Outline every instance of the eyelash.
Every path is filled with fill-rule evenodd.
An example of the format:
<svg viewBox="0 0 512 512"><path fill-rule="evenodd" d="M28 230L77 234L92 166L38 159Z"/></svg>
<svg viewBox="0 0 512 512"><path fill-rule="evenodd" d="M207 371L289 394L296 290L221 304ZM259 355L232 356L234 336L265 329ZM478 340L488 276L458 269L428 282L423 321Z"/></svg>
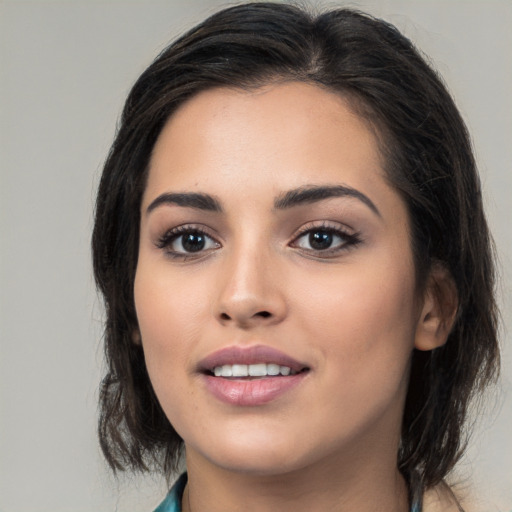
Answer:
<svg viewBox="0 0 512 512"><path fill-rule="evenodd" d="M301 249L314 257L321 258L325 258L334 257L340 253L350 250L362 242L361 234L357 232L355 233L349 233L338 226L331 225L325 222L320 225L306 225L294 239L291 246L296 246L298 241L308 235L310 236L314 233L324 233L338 237L342 240L341 244L333 248L321 249Z"/></svg>
<svg viewBox="0 0 512 512"><path fill-rule="evenodd" d="M168 231L156 241L156 247L165 251L166 255L174 259L180 259L184 261L190 259L199 257L207 251L212 249L201 250L196 252L181 252L171 249L171 245L182 236L188 234L192 234L201 236L214 242L218 247L221 244L215 240L211 235L202 228L191 225L182 225Z"/></svg>
<svg viewBox="0 0 512 512"><path fill-rule="evenodd" d="M220 243L215 240L209 233L200 227L191 225L182 225L168 231L161 237L157 241L155 245L159 249L165 250L166 255L174 259L180 259L184 261L201 257L204 253L220 247ZM318 258L326 258L333 257L342 252L349 250L362 242L360 233L351 234L344 230L324 222L320 225L311 225L305 226L289 245L298 248L298 241L307 235L311 236L312 233L322 233L341 238L343 242L338 247L322 249L310 249L302 248L302 251ZM172 244L182 236L187 234L191 234L204 237L216 244L216 247L207 249L201 249L197 251L186 252L182 252L171 249Z"/></svg>

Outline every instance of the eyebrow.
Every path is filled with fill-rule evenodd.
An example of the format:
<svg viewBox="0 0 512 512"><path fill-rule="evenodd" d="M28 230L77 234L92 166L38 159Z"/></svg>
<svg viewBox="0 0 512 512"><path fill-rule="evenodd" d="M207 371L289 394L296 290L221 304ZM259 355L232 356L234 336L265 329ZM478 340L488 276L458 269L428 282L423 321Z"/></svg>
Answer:
<svg viewBox="0 0 512 512"><path fill-rule="evenodd" d="M354 188L343 185L327 186L319 186L311 185L291 190L278 196L274 203L274 209L279 210L287 209L304 204L312 203L335 197L351 197L359 200L372 210L377 216L381 217L381 213L368 196Z"/></svg>
<svg viewBox="0 0 512 512"><path fill-rule="evenodd" d="M175 205L185 207L193 208L205 211L216 212L222 212L222 208L220 202L211 195L202 193L165 193L160 195L154 200L150 204L147 208L146 215L161 205Z"/></svg>
<svg viewBox="0 0 512 512"><path fill-rule="evenodd" d="M382 217L378 209L368 196L354 188L343 185L325 186L310 185L290 190L279 195L274 202L274 209L279 210L283 210L306 204L312 203L335 197L351 197L359 200L373 211L377 216ZM150 203L146 210L146 214L148 214L159 206L168 204L198 209L200 210L214 212L222 212L223 210L219 200L208 194L204 193L164 193L160 195Z"/></svg>

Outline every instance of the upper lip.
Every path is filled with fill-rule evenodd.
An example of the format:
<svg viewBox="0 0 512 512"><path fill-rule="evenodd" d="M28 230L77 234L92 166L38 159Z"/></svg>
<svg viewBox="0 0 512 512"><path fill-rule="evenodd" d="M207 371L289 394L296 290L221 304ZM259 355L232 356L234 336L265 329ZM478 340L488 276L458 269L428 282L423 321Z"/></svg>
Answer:
<svg viewBox="0 0 512 512"><path fill-rule="evenodd" d="M293 371L298 372L308 367L307 365L300 362L280 351L274 348L263 345L257 345L245 347L233 345L214 352L200 361L198 366L200 372L208 372L219 366L238 364L255 364L259 363L276 364L289 367Z"/></svg>

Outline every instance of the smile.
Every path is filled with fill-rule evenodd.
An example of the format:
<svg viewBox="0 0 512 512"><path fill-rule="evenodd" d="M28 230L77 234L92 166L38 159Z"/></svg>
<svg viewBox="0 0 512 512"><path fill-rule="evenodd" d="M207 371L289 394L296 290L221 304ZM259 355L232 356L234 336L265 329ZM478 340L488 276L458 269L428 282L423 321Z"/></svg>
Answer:
<svg viewBox="0 0 512 512"><path fill-rule="evenodd" d="M298 372L290 368L290 367L272 363L257 363L255 364L228 364L214 367L212 373L217 377L231 378L250 377L284 376L294 375Z"/></svg>
<svg viewBox="0 0 512 512"><path fill-rule="evenodd" d="M206 391L219 401L232 406L260 406L287 396L291 391L302 383L311 370L309 366L272 347L262 345L244 346L235 345L218 350L201 361L197 369L201 375Z"/></svg>

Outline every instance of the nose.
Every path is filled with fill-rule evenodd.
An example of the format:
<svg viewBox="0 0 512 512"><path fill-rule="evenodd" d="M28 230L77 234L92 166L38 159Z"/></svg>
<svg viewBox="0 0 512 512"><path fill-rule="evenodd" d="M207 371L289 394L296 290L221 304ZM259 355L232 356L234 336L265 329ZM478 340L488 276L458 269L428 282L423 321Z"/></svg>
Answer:
<svg viewBox="0 0 512 512"><path fill-rule="evenodd" d="M242 329L251 329L259 326L274 325L281 322L287 316L286 287L283 275L279 273L275 258L272 258L269 252L265 253L253 247L239 250L233 253L231 257L226 258L219 280L218 299L216 306L216 315L219 322L224 325L232 325Z"/></svg>

